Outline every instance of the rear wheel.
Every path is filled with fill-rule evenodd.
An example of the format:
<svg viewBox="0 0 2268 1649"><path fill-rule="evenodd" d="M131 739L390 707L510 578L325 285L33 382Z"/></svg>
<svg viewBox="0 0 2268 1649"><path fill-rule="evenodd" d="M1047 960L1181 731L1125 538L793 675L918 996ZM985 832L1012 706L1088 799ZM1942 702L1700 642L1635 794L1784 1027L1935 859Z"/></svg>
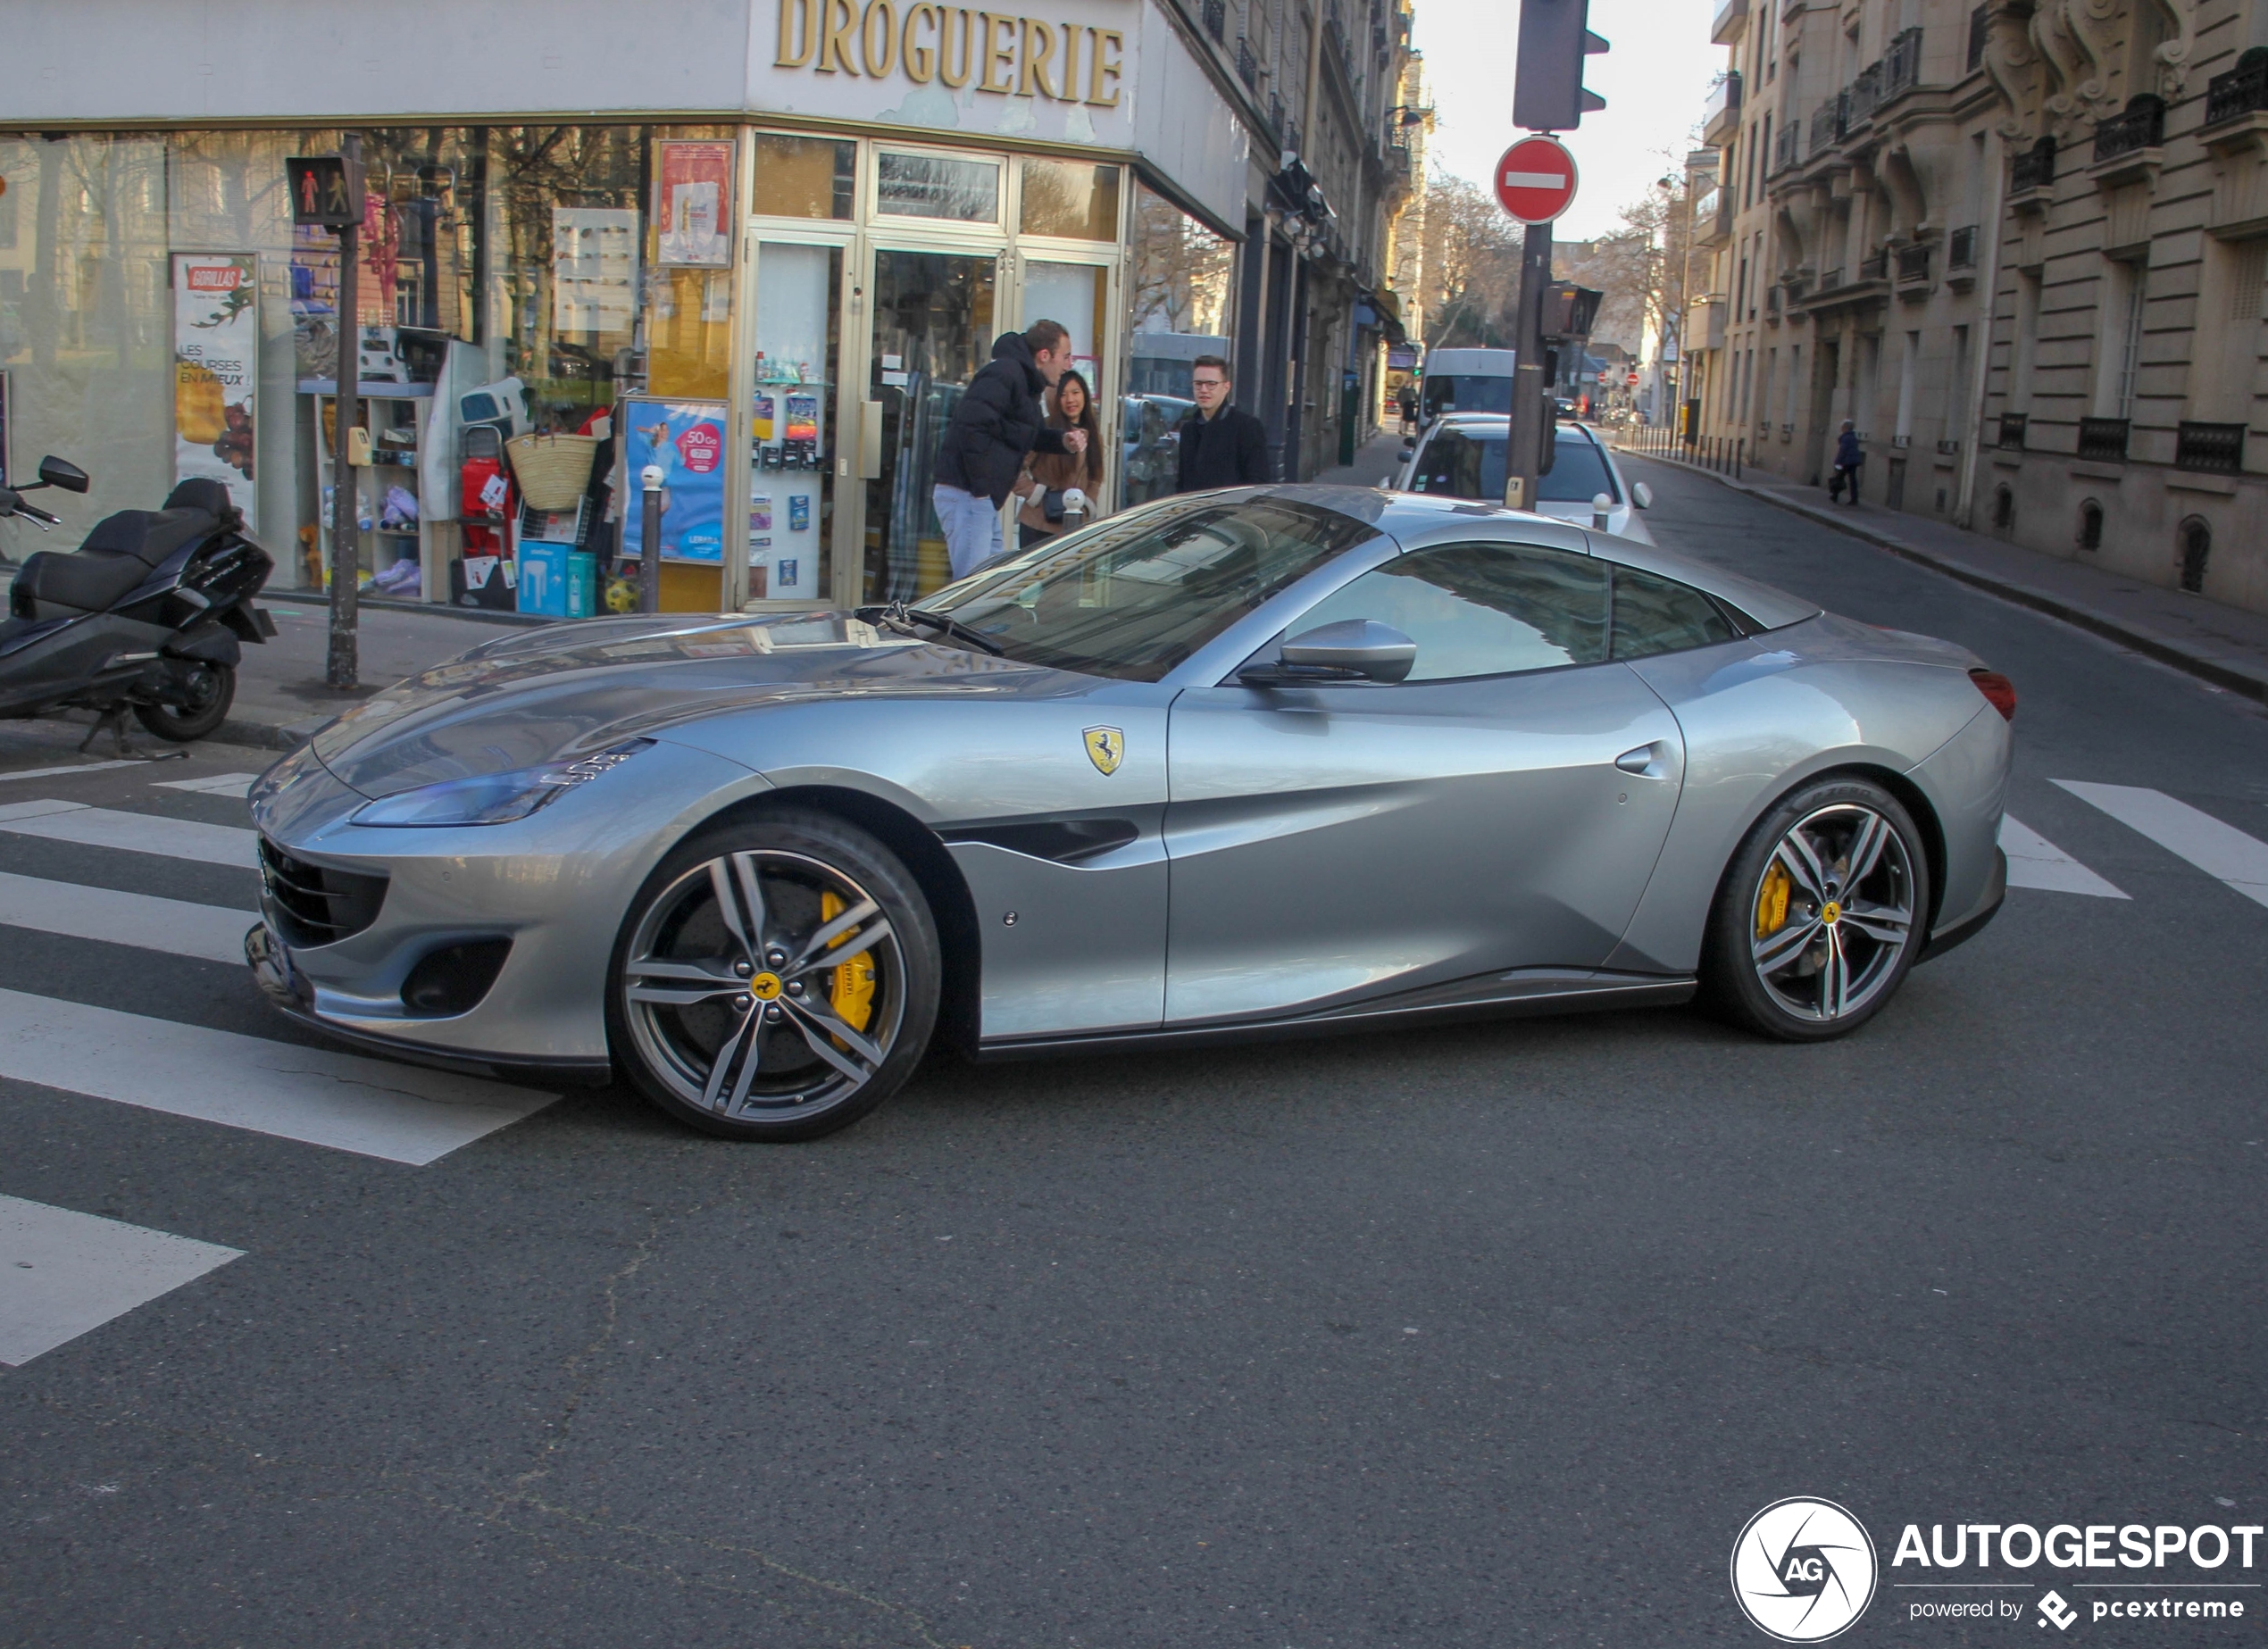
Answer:
<svg viewBox="0 0 2268 1649"><path fill-rule="evenodd" d="M920 1062L936 1020L941 969L935 924L917 882L890 851L864 831L825 813L781 811L707 830L674 851L647 880L625 919L609 977L609 1027L614 1054L643 1092L667 1113L707 1131L740 1140L808 1140L852 1124L896 1092Z"/></svg>
<svg viewBox="0 0 2268 1649"><path fill-rule="evenodd" d="M1919 830L1903 805L1881 787L1863 779L1829 779L1805 787L1783 800L1756 824L1727 869L1712 916L1702 981L1711 999L1730 1018L1767 1036L1791 1041L1823 1040L1847 1034L1878 1012L1898 987L1918 955L1929 907L1928 866Z"/></svg>
<svg viewBox="0 0 2268 1649"><path fill-rule="evenodd" d="M140 703L133 704L134 715L149 732L171 742L187 743L205 737L221 726L232 704L237 676L233 665L201 662L191 666L187 673L182 701L179 705Z"/></svg>

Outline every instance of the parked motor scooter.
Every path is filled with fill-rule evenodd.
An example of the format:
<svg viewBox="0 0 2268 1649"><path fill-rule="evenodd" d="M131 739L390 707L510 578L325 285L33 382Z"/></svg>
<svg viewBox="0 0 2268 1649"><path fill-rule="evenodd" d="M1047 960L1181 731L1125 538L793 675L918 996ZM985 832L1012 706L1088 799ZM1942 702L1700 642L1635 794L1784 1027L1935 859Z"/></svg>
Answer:
<svg viewBox="0 0 2268 1649"><path fill-rule="evenodd" d="M129 712L158 737L178 745L203 737L221 725L232 703L242 642L262 642L276 634L274 620L253 602L273 567L271 558L246 532L224 484L195 478L178 484L160 511L121 511L102 520L74 553L41 552L28 557L11 586L8 619L0 622L0 719L29 718L63 708L93 708L99 716L80 750L109 730L120 755L127 754L124 718ZM89 483L85 471L50 455L41 462L37 484L0 489L0 519L16 515L51 529L59 519L27 502L22 495L45 487L84 494Z"/></svg>

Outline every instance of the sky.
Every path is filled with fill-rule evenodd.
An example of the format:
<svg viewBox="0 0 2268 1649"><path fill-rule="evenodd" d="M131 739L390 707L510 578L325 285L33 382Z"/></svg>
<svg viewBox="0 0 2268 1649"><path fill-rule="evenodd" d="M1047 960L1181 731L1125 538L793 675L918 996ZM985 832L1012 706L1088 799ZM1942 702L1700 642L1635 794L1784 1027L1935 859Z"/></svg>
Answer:
<svg viewBox="0 0 2268 1649"><path fill-rule="evenodd" d="M1661 156L1665 147L1681 157L1702 117L1712 79L1725 62L1725 51L1708 41L1715 0L1590 0L1589 29L1613 43L1611 52L1587 59L1585 84L1607 101L1605 111L1585 116L1577 132L1561 135L1577 159L1578 198L1554 227L1559 240L1589 239L1619 229L1617 208L1641 196L1669 168ZM1509 117L1519 0L1413 0L1413 43L1423 52L1437 120L1428 158L1430 171L1453 172L1487 188L1496 160L1517 135Z"/></svg>

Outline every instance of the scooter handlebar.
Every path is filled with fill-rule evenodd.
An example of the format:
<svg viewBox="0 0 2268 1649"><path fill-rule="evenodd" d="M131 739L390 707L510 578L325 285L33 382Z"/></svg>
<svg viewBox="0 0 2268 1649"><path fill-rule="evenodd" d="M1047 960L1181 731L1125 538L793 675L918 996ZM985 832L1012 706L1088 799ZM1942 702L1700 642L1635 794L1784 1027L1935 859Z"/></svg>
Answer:
<svg viewBox="0 0 2268 1649"><path fill-rule="evenodd" d="M21 515L39 523L44 529L59 523L59 518L23 501L20 494L12 489L0 487L0 517Z"/></svg>

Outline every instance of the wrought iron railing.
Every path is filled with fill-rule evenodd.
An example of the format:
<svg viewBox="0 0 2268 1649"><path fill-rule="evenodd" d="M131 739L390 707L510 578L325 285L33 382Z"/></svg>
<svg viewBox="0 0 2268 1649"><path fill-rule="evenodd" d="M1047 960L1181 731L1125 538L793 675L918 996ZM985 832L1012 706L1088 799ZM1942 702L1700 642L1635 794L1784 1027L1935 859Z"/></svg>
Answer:
<svg viewBox="0 0 2268 1649"><path fill-rule="evenodd" d="M1880 100L1885 103L1916 87L1920 82L1922 59L1922 30L1918 27L1906 29L1894 37L1882 61L1882 79Z"/></svg>
<svg viewBox="0 0 2268 1649"><path fill-rule="evenodd" d="M2098 121L2095 129L2093 159L2097 163L2163 145L2165 108L2163 101L2147 93L2131 99L2128 110Z"/></svg>
<svg viewBox="0 0 2268 1649"><path fill-rule="evenodd" d="M1790 274L1782 278L1781 284L1787 294L1788 301L1791 304L1801 302L1807 295L1810 289L1808 278L1800 274Z"/></svg>
<svg viewBox="0 0 2268 1649"><path fill-rule="evenodd" d="M1226 0L1203 0L1202 13L1205 29L1217 43L1225 43Z"/></svg>
<svg viewBox="0 0 2268 1649"><path fill-rule="evenodd" d="M2024 449L2027 434L2028 415L2023 413L2004 412L1998 418L1998 444L2001 448L2020 451Z"/></svg>
<svg viewBox="0 0 2268 1649"><path fill-rule="evenodd" d="M1846 120L1848 127L1854 128L1871 118L1873 109L1880 100L1881 65L1879 62L1862 70L1844 94Z"/></svg>
<svg viewBox="0 0 2268 1649"><path fill-rule="evenodd" d="M1238 36L1236 47L1236 66L1239 77L1248 88L1256 92L1258 79L1258 65L1245 37Z"/></svg>
<svg viewBox="0 0 2268 1649"><path fill-rule="evenodd" d="M2053 137L2043 135L2030 149L2016 155L2012 162L2010 188L2012 193L2022 193L2048 187L2054 182L2056 149Z"/></svg>
<svg viewBox="0 0 2268 1649"><path fill-rule="evenodd" d="M2085 417L2080 421L2077 453L2079 459L2103 462L2123 462L2126 458L2130 424L2127 419Z"/></svg>
<svg viewBox="0 0 2268 1649"><path fill-rule="evenodd" d="M1882 279L1888 278L1888 250L1881 250L1863 257L1858 265L1858 279L1862 281Z"/></svg>
<svg viewBox="0 0 2268 1649"><path fill-rule="evenodd" d="M1947 238L1947 270L1973 270L1976 265L1977 226L1967 226L1953 230Z"/></svg>
<svg viewBox="0 0 2268 1649"><path fill-rule="evenodd" d="M1925 282L1930 279L1930 257L1933 248L1930 243L1924 242L1901 246L1897 253L1897 277L1900 284Z"/></svg>
<svg viewBox="0 0 2268 1649"><path fill-rule="evenodd" d="M1815 158L1835 144L1841 136L1842 99L1839 96L1822 104L1812 115L1810 122L1809 156Z"/></svg>
<svg viewBox="0 0 2268 1649"><path fill-rule="evenodd" d="M1784 126L1773 141L1772 171L1776 173L1798 164L1800 158L1801 132L1799 123Z"/></svg>
<svg viewBox="0 0 2268 1649"><path fill-rule="evenodd" d="M2214 77L2208 81L2204 124L2211 125L2231 120L2247 113L2268 108L2268 61L2258 61Z"/></svg>
<svg viewBox="0 0 2268 1649"><path fill-rule="evenodd" d="M1836 290L1846 285L1845 271L1841 266L1828 269L1821 277L1817 291L1823 294Z"/></svg>
<svg viewBox="0 0 2268 1649"><path fill-rule="evenodd" d="M2242 473L2244 444L2247 427L2241 423L2214 423L2182 421L2178 428L2175 469L2220 474Z"/></svg>

